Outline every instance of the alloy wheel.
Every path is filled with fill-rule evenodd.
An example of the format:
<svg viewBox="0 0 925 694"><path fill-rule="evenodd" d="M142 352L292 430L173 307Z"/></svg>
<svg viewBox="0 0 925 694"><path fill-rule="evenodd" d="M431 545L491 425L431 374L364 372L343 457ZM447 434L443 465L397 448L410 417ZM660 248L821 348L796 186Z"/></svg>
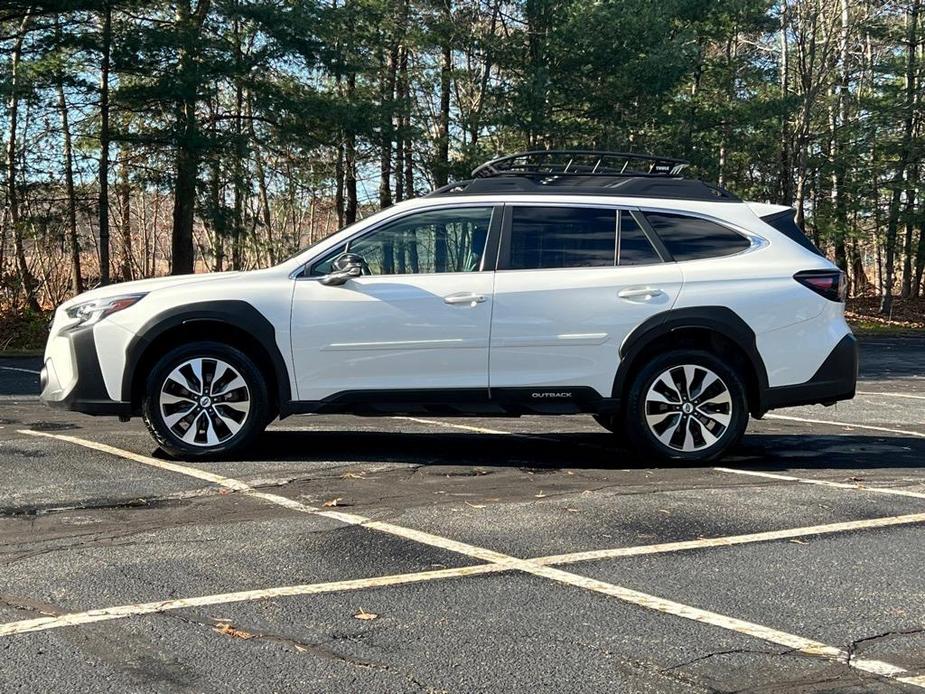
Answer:
<svg viewBox="0 0 925 694"><path fill-rule="evenodd" d="M202 357L186 360L170 372L162 384L159 395L159 409L165 425L178 438L188 444L201 447L215 446L226 442L237 434L245 424L250 411L251 395L246 382L237 369L219 358Z"/></svg>
<svg viewBox="0 0 925 694"><path fill-rule="evenodd" d="M666 369L651 384L645 398L645 419L651 433L663 444L674 450L687 453L701 451L715 445L726 431L731 421L733 404L729 389L722 379L713 371L700 365L684 364Z"/></svg>

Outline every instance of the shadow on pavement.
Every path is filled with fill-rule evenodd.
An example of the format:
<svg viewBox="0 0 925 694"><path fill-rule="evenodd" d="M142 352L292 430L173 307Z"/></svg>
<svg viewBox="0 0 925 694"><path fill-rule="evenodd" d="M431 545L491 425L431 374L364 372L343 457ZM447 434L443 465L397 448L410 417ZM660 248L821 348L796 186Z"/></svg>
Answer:
<svg viewBox="0 0 925 694"><path fill-rule="evenodd" d="M410 463L434 466L497 467L525 467L533 469L582 468L601 469L639 469L669 467L703 467L698 465L656 463L619 446L612 435L605 433L570 433L529 436L456 433L341 432L267 431L246 456L234 459L255 462L329 462L358 463L381 462ZM856 435L842 436L749 434L737 448L717 464L768 471L796 468L853 469L918 468L925 462L925 438Z"/></svg>

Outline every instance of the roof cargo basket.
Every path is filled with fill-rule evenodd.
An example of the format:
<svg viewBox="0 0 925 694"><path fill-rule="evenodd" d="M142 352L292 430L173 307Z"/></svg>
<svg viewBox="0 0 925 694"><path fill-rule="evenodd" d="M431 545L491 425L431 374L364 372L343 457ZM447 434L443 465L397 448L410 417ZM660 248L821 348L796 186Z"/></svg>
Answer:
<svg viewBox="0 0 925 694"><path fill-rule="evenodd" d="M477 167L472 173L472 179L452 183L430 193L435 197L464 195L519 194L544 195L589 195L736 202L740 199L724 189L696 179L685 178L680 174L689 163L685 160L639 153L585 150L542 150L524 152L496 158Z"/></svg>
<svg viewBox="0 0 925 694"><path fill-rule="evenodd" d="M586 150L535 150L508 155L484 163L471 172L473 179L509 175L526 175L549 174L563 176L676 176L690 163L685 160L639 153Z"/></svg>

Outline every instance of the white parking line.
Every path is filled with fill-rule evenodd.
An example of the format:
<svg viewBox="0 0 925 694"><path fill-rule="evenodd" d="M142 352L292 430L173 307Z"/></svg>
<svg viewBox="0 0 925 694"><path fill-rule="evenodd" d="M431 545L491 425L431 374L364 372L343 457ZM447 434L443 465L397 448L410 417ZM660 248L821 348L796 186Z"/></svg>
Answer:
<svg viewBox="0 0 925 694"><path fill-rule="evenodd" d="M433 580L506 571L506 567L495 564L480 564L473 566L332 582L278 587L135 604L119 606L0 624L0 637L120 619L164 612L180 609L263 600L289 596L309 595L357 590L422 582Z"/></svg>
<svg viewBox="0 0 925 694"><path fill-rule="evenodd" d="M810 424L820 424L853 428L899 434L921 438L925 438L925 433L913 431L882 427L852 423L827 420L812 419L776 414L765 414L764 419L771 419L791 421Z"/></svg>
<svg viewBox="0 0 925 694"><path fill-rule="evenodd" d="M530 561L543 565L557 565L587 561L666 553L689 550L722 547L803 537L919 523L925 523L925 513L920 513L795 528L723 537L703 538L695 540L579 552L534 558Z"/></svg>
<svg viewBox="0 0 925 694"><path fill-rule="evenodd" d="M855 658L842 649L758 624L701 609L541 564L435 535L385 522L373 521L361 515L336 511L319 511L276 495L259 493L244 482L173 463L168 463L103 444L71 436L20 429L20 433L57 439L105 452L131 460L202 479L209 479L221 485L264 500L301 511L308 511L350 524L380 531L482 560L497 567L497 571L514 569L560 583L607 595L637 606L746 635L793 649L808 655L842 663L859 670L925 688L925 683L920 683L904 669L883 661ZM85 612L0 625L0 636L29 630L46 629L162 611L157 606L170 605L172 600ZM215 596L205 596L181 606L196 606L196 600L209 604ZM289 587L297 594L308 594L308 586ZM490 571L469 566L474 573ZM245 595L246 593L224 594L226 603L228 595ZM392 576L391 581L399 582L400 576ZM416 576L417 581L432 579ZM286 587L268 590L287 591ZM420 572L433 576L436 572ZM148 612L138 612L142 607Z"/></svg>
<svg viewBox="0 0 925 694"><path fill-rule="evenodd" d="M901 489L867 486L860 484L829 481L760 471L721 467L714 467L715 471L719 472L758 477L843 489L855 490L860 491L921 499L925 499L925 493Z"/></svg>
<svg viewBox="0 0 925 694"><path fill-rule="evenodd" d="M40 375L40 371L35 370L16 367L0 366L0 369L4 370L20 372L32 374L36 375Z"/></svg>
<svg viewBox="0 0 925 694"><path fill-rule="evenodd" d="M856 391L856 395L880 396L893 397L912 399L925 400L925 396L897 393L878 392L868 391Z"/></svg>
<svg viewBox="0 0 925 694"><path fill-rule="evenodd" d="M506 435L525 438L544 438L541 436L537 436L487 428L455 423L420 418L407 416L396 416L392 418L395 419L415 422L422 424L435 425L477 433L497 435Z"/></svg>

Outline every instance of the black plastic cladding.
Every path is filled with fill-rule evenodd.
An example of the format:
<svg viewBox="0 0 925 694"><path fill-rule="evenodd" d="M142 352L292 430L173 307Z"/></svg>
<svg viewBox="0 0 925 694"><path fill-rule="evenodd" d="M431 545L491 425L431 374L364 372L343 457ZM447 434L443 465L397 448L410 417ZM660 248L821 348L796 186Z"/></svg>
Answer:
<svg viewBox="0 0 925 694"><path fill-rule="evenodd" d="M762 415L767 409L768 378L765 366L757 348L755 334L745 321L729 308L718 306L706 306L670 310L651 317L636 327L627 337L620 350L620 363L614 382L613 393L618 399L628 384L628 378L645 352L646 348L659 338L684 329L708 330L728 338L744 352L749 361L757 383L757 402L752 404L752 412Z"/></svg>
<svg viewBox="0 0 925 694"><path fill-rule="evenodd" d="M224 323L244 331L258 342L270 358L278 388L278 401L283 408L291 399L291 393L288 369L276 343L274 326L255 308L243 300L216 300L174 307L154 316L146 322L130 342L127 348L125 368L123 372L122 393L123 400L131 401L133 383L138 365L147 349L159 336L174 328L187 324L204 321Z"/></svg>

